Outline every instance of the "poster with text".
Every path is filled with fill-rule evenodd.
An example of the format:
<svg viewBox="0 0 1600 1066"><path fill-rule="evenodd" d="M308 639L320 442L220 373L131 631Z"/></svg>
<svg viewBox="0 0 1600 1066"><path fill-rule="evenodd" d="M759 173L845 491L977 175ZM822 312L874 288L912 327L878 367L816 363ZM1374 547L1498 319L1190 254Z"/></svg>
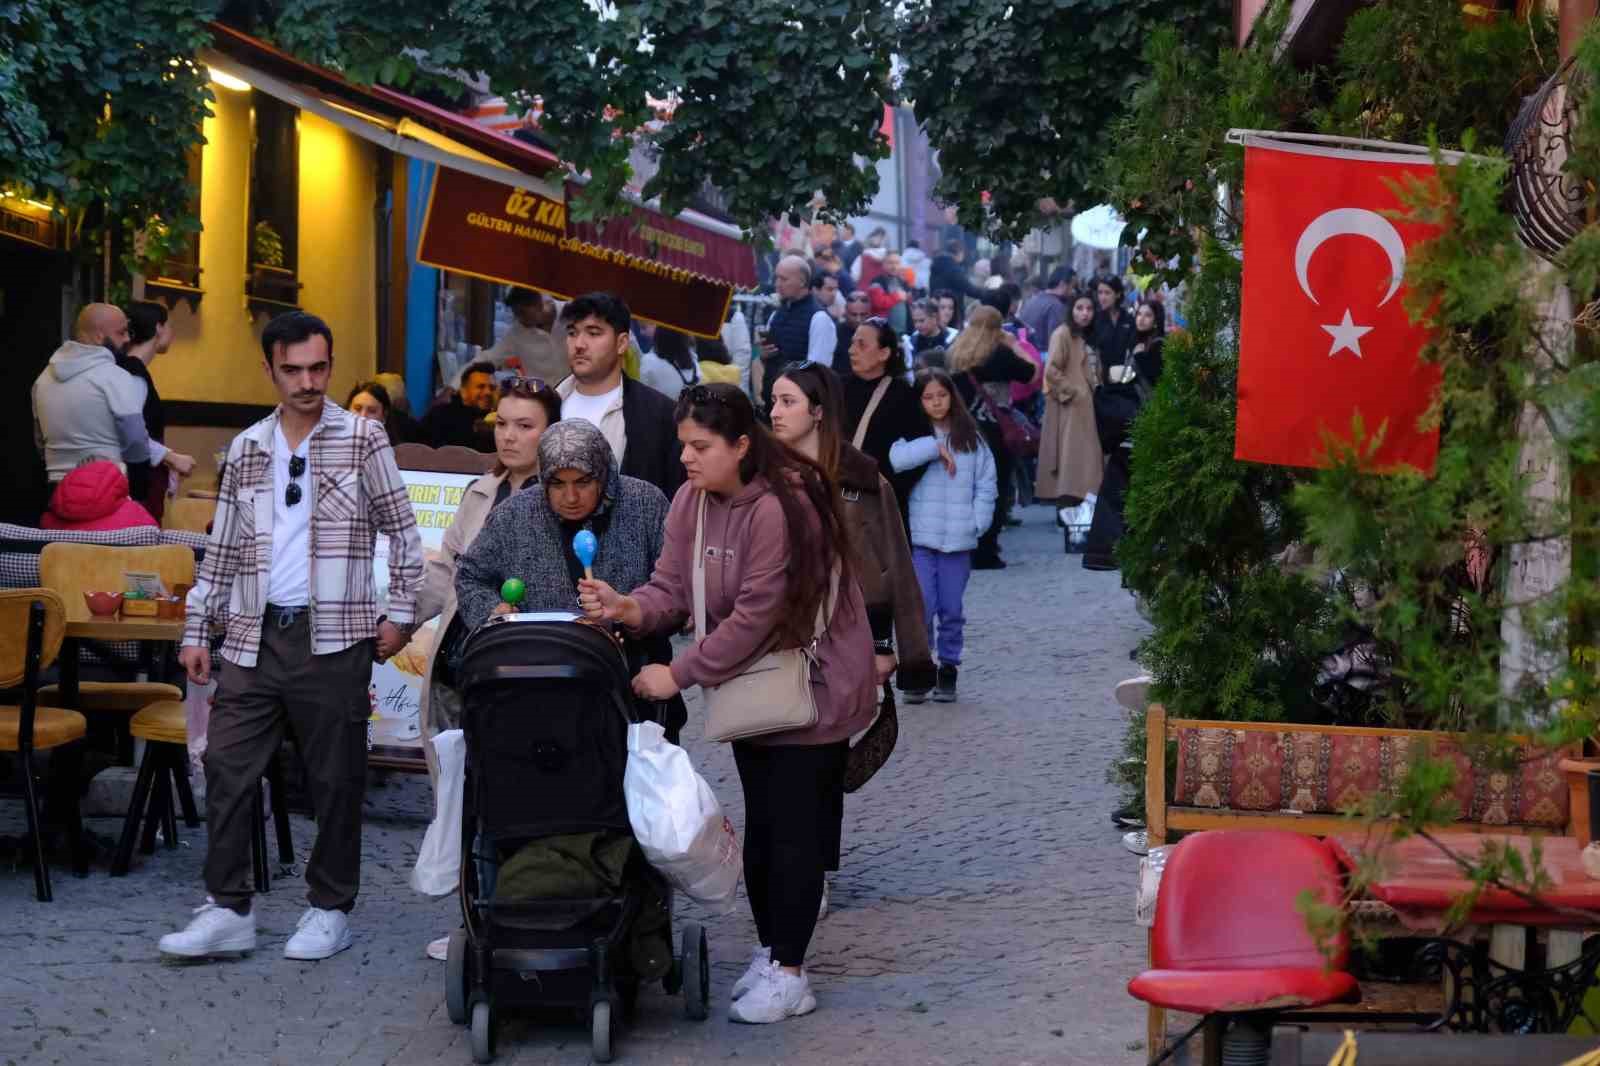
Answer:
<svg viewBox="0 0 1600 1066"><path fill-rule="evenodd" d="M421 694L438 633L438 618L418 629L406 647L386 663L374 664L369 692L372 702L372 718L370 723L371 755L378 758L416 763L420 767L424 761L419 716ZM454 519L466 488L476 479L476 475L402 470L426 558L431 559L440 554L444 534ZM375 582L381 611L386 609L388 585L388 538L380 534L374 552Z"/></svg>

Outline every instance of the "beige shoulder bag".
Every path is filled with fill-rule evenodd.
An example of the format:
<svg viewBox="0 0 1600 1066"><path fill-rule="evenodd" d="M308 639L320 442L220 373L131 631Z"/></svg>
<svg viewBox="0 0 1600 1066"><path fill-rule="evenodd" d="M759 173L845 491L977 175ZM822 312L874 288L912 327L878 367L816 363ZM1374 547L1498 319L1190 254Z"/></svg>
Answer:
<svg viewBox="0 0 1600 1066"><path fill-rule="evenodd" d="M813 639L807 648L765 652L754 660L736 676L719 685L702 687L707 714L705 736L716 741L729 741L812 727L817 722L817 710L811 684L811 667L816 661L816 649L837 604L839 571L836 565L832 573L826 607L819 605ZM699 499L692 585L696 643L706 636L705 535L706 495L702 492Z"/></svg>

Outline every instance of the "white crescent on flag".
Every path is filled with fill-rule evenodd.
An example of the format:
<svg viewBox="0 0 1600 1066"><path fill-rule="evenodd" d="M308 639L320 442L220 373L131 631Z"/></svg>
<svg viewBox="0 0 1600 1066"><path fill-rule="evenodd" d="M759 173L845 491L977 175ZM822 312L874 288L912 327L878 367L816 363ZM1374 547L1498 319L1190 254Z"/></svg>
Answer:
<svg viewBox="0 0 1600 1066"><path fill-rule="evenodd" d="M1378 306L1383 306L1397 291L1403 278L1406 254L1404 243L1399 233L1389 220L1372 210L1345 207L1327 211L1312 221L1300 235L1295 250L1295 271L1299 285L1312 302L1320 304L1308 283L1307 272L1311 259L1321 245L1333 237L1347 234L1367 237L1379 245L1390 259L1391 275L1389 288Z"/></svg>

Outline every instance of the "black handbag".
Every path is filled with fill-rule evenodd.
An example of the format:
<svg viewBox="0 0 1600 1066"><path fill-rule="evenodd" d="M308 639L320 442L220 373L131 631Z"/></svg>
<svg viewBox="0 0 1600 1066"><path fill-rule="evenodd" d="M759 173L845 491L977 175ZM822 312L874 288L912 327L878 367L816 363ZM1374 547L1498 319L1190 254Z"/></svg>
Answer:
<svg viewBox="0 0 1600 1066"><path fill-rule="evenodd" d="M870 727L848 751L843 787L846 793L853 793L870 780L887 761L894 749L899 733L896 705L891 688L885 684L879 714Z"/></svg>
<svg viewBox="0 0 1600 1066"><path fill-rule="evenodd" d="M1093 401L1097 431L1103 452L1109 454L1127 440L1134 420L1142 407L1142 393L1136 384L1132 382L1102 384L1094 390Z"/></svg>

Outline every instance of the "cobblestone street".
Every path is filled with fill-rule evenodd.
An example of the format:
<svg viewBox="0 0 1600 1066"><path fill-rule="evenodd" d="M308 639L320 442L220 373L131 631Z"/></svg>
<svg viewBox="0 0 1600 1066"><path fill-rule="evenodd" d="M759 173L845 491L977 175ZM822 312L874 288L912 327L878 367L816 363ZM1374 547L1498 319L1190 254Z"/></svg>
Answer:
<svg viewBox="0 0 1600 1066"><path fill-rule="evenodd" d="M1116 573L1087 573L1076 556L1065 557L1048 508L1023 509L1028 524L1005 537L1010 570L975 574L968 596L968 640L959 704L903 707L899 750L880 776L846 802L844 863L809 959L820 1010L808 1017L764 1028L727 1022L727 991L748 957L754 930L742 898L732 914L707 917L713 960L713 1014L705 1024L683 1020L681 1000L647 989L633 1025L618 1032L618 1062L1133 1064L1142 1060L1144 1014L1123 988L1143 960L1143 937L1132 916L1137 863L1107 818L1116 796L1103 777L1123 728L1111 687L1136 671L1127 655L1145 628ZM192 965L164 964L156 951L157 936L181 926L200 899L204 829L180 829L180 849L137 857L130 876L112 880L102 857L84 881L54 867L55 903L37 904L27 865L0 868L0 1064L225 1063L230 1066L470 1063L467 1032L445 1018L442 965L423 957L425 942L457 926L458 902L418 897L406 881L432 805L425 779L393 774L368 797L362 899L354 915L355 947L323 963L286 962L280 951L304 905L299 881L281 880L257 903L262 945L249 959ZM499 1029L500 1063L587 1063L589 1027L574 1022L510 1017ZM693 701L685 742L737 825L743 815L729 749L701 741ZM0 806L0 835L21 833L20 811L14 802ZM294 817L301 857L310 848L312 825ZM103 818L90 824L101 835L115 834L118 822Z"/></svg>

